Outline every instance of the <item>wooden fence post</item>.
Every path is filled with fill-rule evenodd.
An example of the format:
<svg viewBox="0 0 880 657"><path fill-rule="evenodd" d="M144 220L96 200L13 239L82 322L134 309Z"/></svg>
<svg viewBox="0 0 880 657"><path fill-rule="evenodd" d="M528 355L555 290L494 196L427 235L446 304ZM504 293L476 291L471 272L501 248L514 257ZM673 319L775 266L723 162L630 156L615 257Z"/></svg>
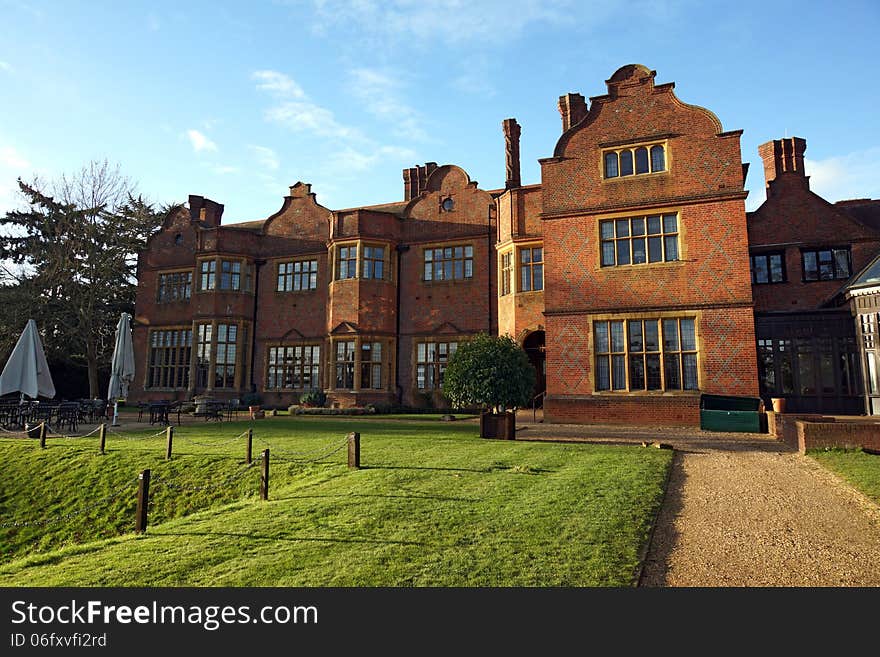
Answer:
<svg viewBox="0 0 880 657"><path fill-rule="evenodd" d="M149 502L149 493L150 469L146 469L139 475L138 482L137 504L135 533L145 533L147 526L147 518Z"/></svg>
<svg viewBox="0 0 880 657"><path fill-rule="evenodd" d="M248 428L247 434L246 457L246 463L251 465L252 461L252 452L253 430Z"/></svg>
<svg viewBox="0 0 880 657"><path fill-rule="evenodd" d="M357 432L348 433L348 467L360 469L360 434Z"/></svg>
<svg viewBox="0 0 880 657"><path fill-rule="evenodd" d="M106 432L106 424L102 423L99 428L100 450L100 454L105 454Z"/></svg>
<svg viewBox="0 0 880 657"><path fill-rule="evenodd" d="M40 444L41 448L46 449L46 426L45 422L41 422L39 435L40 437Z"/></svg>
<svg viewBox="0 0 880 657"><path fill-rule="evenodd" d="M269 448L266 448L262 453L262 469L260 489L261 500L268 500L269 484Z"/></svg>
<svg viewBox="0 0 880 657"><path fill-rule="evenodd" d="M167 443L166 452L166 460L170 460L172 454L173 432L173 426L169 424L166 430Z"/></svg>

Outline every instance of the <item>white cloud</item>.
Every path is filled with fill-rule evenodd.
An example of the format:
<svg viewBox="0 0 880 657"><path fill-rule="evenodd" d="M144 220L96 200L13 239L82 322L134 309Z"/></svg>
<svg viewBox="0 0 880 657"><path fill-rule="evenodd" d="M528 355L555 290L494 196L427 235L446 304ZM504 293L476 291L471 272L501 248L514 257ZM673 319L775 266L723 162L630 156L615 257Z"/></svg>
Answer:
<svg viewBox="0 0 880 657"><path fill-rule="evenodd" d="M880 167L880 146L820 160L805 159L805 172L810 178L810 189L830 202L856 198L880 198L880 177L876 174Z"/></svg>
<svg viewBox="0 0 880 657"><path fill-rule="evenodd" d="M0 147L0 166L12 169L27 169L31 167L30 162L21 155L14 147L8 146Z"/></svg>
<svg viewBox="0 0 880 657"><path fill-rule="evenodd" d="M0 71L10 72L10 74L13 70L13 67L7 62L0 60Z"/></svg>
<svg viewBox="0 0 880 657"><path fill-rule="evenodd" d="M282 103L266 110L265 115L267 120L283 125L294 131L311 133L323 137L332 137L344 139L361 138L360 132L356 129L345 126L337 122L332 112L327 109L307 101L301 102L290 101Z"/></svg>
<svg viewBox="0 0 880 657"><path fill-rule="evenodd" d="M277 71L261 70L253 73L251 77L258 81L257 88L279 99L279 102L265 111L264 116L267 121L280 124L294 131L311 133L317 136L344 139L363 139L358 130L339 124L331 111L311 101L300 86L290 77Z"/></svg>
<svg viewBox="0 0 880 657"><path fill-rule="evenodd" d="M364 109L379 119L392 123L391 132L396 136L410 140L421 141L427 140L427 134L422 126L423 120L416 111L404 101L399 91L403 85L399 80L386 72L365 68L355 68L350 73L352 84L352 92L363 104Z"/></svg>
<svg viewBox="0 0 880 657"><path fill-rule="evenodd" d="M288 76L282 73L271 70L260 70L253 73L251 78L258 81L257 88L282 98L295 99L300 99L306 97L304 92L298 83Z"/></svg>
<svg viewBox="0 0 880 657"><path fill-rule="evenodd" d="M273 171L277 170L281 164L278 156L271 148L254 145L248 147L254 154L259 164L266 169Z"/></svg>
<svg viewBox="0 0 880 657"><path fill-rule="evenodd" d="M380 163L397 162L410 162L417 157L416 152L411 149L393 146L381 146L367 152L348 147L329 155L327 159L327 172L337 172L353 173L366 171Z"/></svg>
<svg viewBox="0 0 880 657"><path fill-rule="evenodd" d="M198 130L192 129L187 130L186 134L195 152L216 151L218 150L216 144Z"/></svg>

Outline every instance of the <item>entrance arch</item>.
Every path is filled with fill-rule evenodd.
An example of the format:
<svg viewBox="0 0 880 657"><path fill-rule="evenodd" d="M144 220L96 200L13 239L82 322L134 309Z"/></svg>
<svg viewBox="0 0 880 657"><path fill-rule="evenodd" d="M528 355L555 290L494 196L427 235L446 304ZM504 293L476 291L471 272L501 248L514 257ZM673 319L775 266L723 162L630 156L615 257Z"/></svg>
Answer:
<svg viewBox="0 0 880 657"><path fill-rule="evenodd" d="M545 330L536 330L526 335L522 342L522 346L528 356L530 363L535 367L536 373L536 381L533 396L541 395L546 389L546 363ZM536 406L540 407L543 403L543 397L536 400Z"/></svg>

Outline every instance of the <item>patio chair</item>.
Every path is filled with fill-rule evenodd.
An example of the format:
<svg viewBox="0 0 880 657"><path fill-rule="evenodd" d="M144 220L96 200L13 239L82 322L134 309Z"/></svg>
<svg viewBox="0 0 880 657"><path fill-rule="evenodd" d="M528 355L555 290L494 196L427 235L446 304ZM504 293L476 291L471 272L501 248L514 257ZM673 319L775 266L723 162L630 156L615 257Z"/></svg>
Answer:
<svg viewBox="0 0 880 657"><path fill-rule="evenodd" d="M78 424L80 416L80 404L76 402L67 402L59 405L57 412L57 421L58 429L62 430L66 429L73 433L77 431Z"/></svg>

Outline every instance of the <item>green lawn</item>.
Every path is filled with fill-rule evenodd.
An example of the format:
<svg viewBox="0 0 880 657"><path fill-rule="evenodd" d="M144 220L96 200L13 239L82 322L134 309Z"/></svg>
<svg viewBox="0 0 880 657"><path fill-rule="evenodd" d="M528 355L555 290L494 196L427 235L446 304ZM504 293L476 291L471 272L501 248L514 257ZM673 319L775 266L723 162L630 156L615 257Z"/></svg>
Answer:
<svg viewBox="0 0 880 657"><path fill-rule="evenodd" d="M830 449L826 450L809 450L808 454L824 466L839 475L874 501L880 504L880 455L873 455L860 450Z"/></svg>
<svg viewBox="0 0 880 657"><path fill-rule="evenodd" d="M98 455L96 438L49 439L46 451L33 439L0 439L5 472L0 480L0 586L629 586L632 582L639 554L660 503L671 451L630 447L479 440L477 423L384 419L380 417L299 417L217 423L189 422L175 430L173 459L165 462L165 437L131 439L109 435L106 455ZM243 465L245 439L235 437L253 425L255 454L270 446L270 501L258 499L259 468ZM133 535L137 472L149 466L155 479L147 534ZM362 470L350 470L346 464L345 434L360 431Z"/></svg>

